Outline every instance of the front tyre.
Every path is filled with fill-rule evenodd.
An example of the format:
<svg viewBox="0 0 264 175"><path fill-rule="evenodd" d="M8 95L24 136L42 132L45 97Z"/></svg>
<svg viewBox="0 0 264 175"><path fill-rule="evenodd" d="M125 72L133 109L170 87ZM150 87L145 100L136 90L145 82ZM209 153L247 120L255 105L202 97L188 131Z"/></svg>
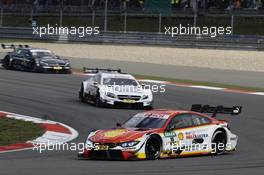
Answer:
<svg viewBox="0 0 264 175"><path fill-rule="evenodd" d="M94 101L95 106L98 107L103 107L103 103L100 97L100 94L98 93Z"/></svg>
<svg viewBox="0 0 264 175"><path fill-rule="evenodd" d="M146 159L151 160L155 160L159 158L160 157L161 149L161 144L160 140L155 137L150 137L150 138L146 143L145 151L146 153Z"/></svg>
<svg viewBox="0 0 264 175"><path fill-rule="evenodd" d="M38 73L39 72L40 72L36 64L34 62L31 67L31 71L34 72Z"/></svg>
<svg viewBox="0 0 264 175"><path fill-rule="evenodd" d="M226 145L227 141L225 132L222 131L222 130L218 130L213 134L212 141L212 147L213 153L217 155L221 155L225 153Z"/></svg>
<svg viewBox="0 0 264 175"><path fill-rule="evenodd" d="M148 110L152 110L153 108L153 106L146 106L144 107L143 108L143 109Z"/></svg>
<svg viewBox="0 0 264 175"><path fill-rule="evenodd" d="M84 95L84 88L82 84L80 91L79 92L79 98L81 102L86 102Z"/></svg>
<svg viewBox="0 0 264 175"><path fill-rule="evenodd" d="M68 70L67 69L66 74L72 74L72 70Z"/></svg>

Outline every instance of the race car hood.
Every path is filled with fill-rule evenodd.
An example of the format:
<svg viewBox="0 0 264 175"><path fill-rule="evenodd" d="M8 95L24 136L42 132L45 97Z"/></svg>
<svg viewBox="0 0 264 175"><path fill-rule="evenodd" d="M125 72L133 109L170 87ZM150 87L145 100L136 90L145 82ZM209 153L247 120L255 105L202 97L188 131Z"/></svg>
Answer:
<svg viewBox="0 0 264 175"><path fill-rule="evenodd" d="M58 64L63 65L67 63L65 60L55 58L51 57L42 57L42 58L38 60L40 61L51 65Z"/></svg>
<svg viewBox="0 0 264 175"><path fill-rule="evenodd" d="M143 129L145 130L135 129L110 129L106 130L100 130L96 131L95 135L94 135L89 138L92 142L99 143L116 143L127 142L132 141L141 137L145 134L155 131L156 130Z"/></svg>
<svg viewBox="0 0 264 175"><path fill-rule="evenodd" d="M137 95L141 96L142 95L151 94L151 91L148 89L142 89L141 87L133 86L109 86L103 85L102 88L105 92L109 92L113 93L117 95Z"/></svg>

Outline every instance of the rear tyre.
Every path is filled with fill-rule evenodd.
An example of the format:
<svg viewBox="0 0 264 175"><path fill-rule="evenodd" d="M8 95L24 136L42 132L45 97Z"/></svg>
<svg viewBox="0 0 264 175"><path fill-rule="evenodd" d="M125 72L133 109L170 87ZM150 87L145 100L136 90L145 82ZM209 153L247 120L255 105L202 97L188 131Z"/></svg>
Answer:
<svg viewBox="0 0 264 175"><path fill-rule="evenodd" d="M10 64L10 56L6 56L2 61L2 66L6 69L13 69L12 62Z"/></svg>
<svg viewBox="0 0 264 175"><path fill-rule="evenodd" d="M225 132L221 131L222 130L218 130L213 134L212 141L212 145L213 153L216 155L221 155L225 153L226 146L227 140L226 141L226 136Z"/></svg>
<svg viewBox="0 0 264 175"><path fill-rule="evenodd" d="M150 137L150 139L146 142L146 146L145 150L146 154L146 159L151 160L155 160L159 158L160 157L161 149L161 143L159 139L155 137Z"/></svg>

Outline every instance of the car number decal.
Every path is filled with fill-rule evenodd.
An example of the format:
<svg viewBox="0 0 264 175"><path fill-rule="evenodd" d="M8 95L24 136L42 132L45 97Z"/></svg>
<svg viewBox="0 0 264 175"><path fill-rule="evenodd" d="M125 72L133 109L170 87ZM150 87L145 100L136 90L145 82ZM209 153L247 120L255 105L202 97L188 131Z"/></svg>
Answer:
<svg viewBox="0 0 264 175"><path fill-rule="evenodd" d="M133 100L126 99L122 101L125 103L135 103L137 101Z"/></svg>

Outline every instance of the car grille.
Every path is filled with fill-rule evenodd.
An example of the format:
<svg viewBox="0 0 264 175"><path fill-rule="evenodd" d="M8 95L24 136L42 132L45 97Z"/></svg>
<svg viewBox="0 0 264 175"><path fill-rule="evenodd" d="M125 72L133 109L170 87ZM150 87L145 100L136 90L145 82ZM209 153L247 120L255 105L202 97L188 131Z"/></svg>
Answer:
<svg viewBox="0 0 264 175"><path fill-rule="evenodd" d="M123 159L122 152L121 150L107 150L109 151L97 150L98 151L93 150L91 153L91 158L96 159L114 159L118 160Z"/></svg>
<svg viewBox="0 0 264 175"><path fill-rule="evenodd" d="M65 66L65 63L51 63L48 65L53 66Z"/></svg>
<svg viewBox="0 0 264 175"><path fill-rule="evenodd" d="M125 95L118 95L118 99L123 100L133 100L137 101L140 100L141 96L135 96L131 95L133 96Z"/></svg>
<svg viewBox="0 0 264 175"><path fill-rule="evenodd" d="M143 107L143 103L138 103L140 102L128 104L127 103L119 102L114 102L114 105L122 108L139 108Z"/></svg>

